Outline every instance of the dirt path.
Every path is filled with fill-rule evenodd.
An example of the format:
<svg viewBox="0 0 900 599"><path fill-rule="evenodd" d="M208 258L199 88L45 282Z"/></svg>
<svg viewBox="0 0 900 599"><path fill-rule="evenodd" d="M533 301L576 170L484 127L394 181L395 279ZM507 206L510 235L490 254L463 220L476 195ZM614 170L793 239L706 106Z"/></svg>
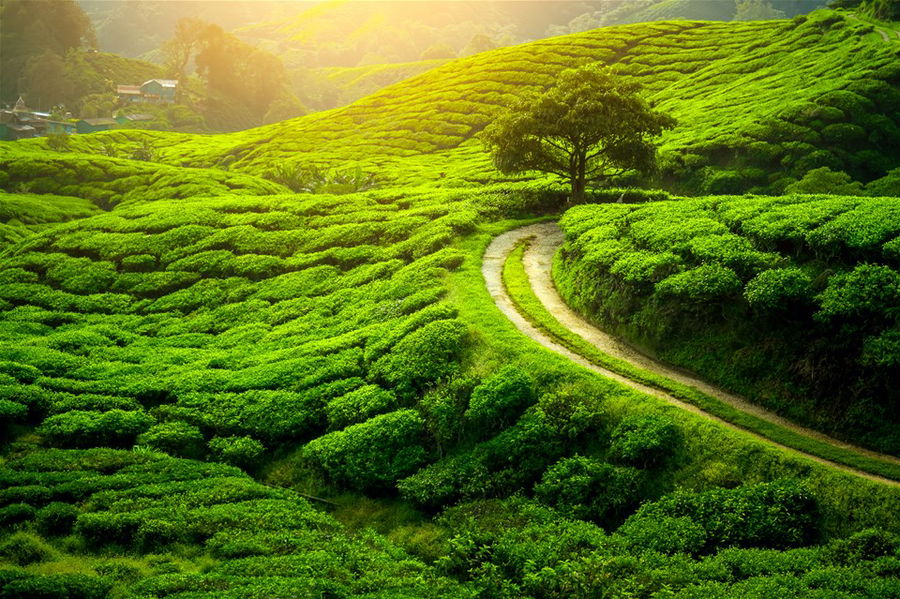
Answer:
<svg viewBox="0 0 900 599"><path fill-rule="evenodd" d="M628 345L605 333L586 321L568 307L558 293L552 280L551 271L553 255L563 241L563 235L556 223L544 223L519 228L496 237L488 247L483 258L482 272L489 292L497 306L523 334L545 347L568 358L578 364L622 384L733 429L742 431L768 443L828 466L874 481L900 487L900 482L875 475L794 449L727 422L663 391L635 381L594 364L582 356L570 350L530 323L517 311L502 282L503 265L508 255L519 242L529 238L534 239L525 254L523 261L532 289L544 306L564 326L608 354L626 361L636 366L698 389L738 409L811 438L873 458L900 465L900 459L861 448L833 439L819 432L799 426L742 398L726 392L638 352Z"/></svg>
<svg viewBox="0 0 900 599"><path fill-rule="evenodd" d="M872 25L875 31L882 37L883 41L890 43L895 36L900 40L900 31L891 29L886 29L873 25ZM858 17L854 12L846 16L852 20L860 23L871 24Z"/></svg>

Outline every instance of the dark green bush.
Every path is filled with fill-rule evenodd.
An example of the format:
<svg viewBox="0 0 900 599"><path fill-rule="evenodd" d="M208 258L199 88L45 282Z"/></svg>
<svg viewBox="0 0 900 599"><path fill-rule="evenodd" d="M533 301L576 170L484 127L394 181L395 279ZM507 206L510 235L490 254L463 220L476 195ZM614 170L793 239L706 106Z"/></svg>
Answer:
<svg viewBox="0 0 900 599"><path fill-rule="evenodd" d="M247 436L232 436L230 437L215 437L209 441L209 447L214 456L221 461L245 469L252 469L257 465L265 450L264 446L257 440Z"/></svg>
<svg viewBox="0 0 900 599"><path fill-rule="evenodd" d="M748 282L744 290L744 297L752 307L764 310L781 310L811 299L812 293L810 287L812 280L806 272L796 267L768 270L763 271Z"/></svg>
<svg viewBox="0 0 900 599"><path fill-rule="evenodd" d="M144 411L125 411L116 409L105 412L99 412L75 410L47 418L36 430L50 445L68 448L78 448L102 446L117 447L130 447L138 436L150 428L155 419Z"/></svg>
<svg viewBox="0 0 900 599"><path fill-rule="evenodd" d="M17 565L24 566L52 559L57 555L55 550L39 537L31 533L19 532L10 536L0 544L0 558Z"/></svg>
<svg viewBox="0 0 900 599"><path fill-rule="evenodd" d="M105 580L80 574L58 574L45 576L30 576L19 578L8 583L2 589L4 599L105 599L113 586Z"/></svg>
<svg viewBox="0 0 900 599"><path fill-rule="evenodd" d="M136 440L137 444L168 453L172 456L198 459L203 456L205 441L203 435L197 427L183 422L165 422L153 426L138 436Z"/></svg>
<svg viewBox="0 0 900 599"><path fill-rule="evenodd" d="M606 523L614 522L625 515L636 506L640 497L640 489L643 477L641 472L633 468L625 467L616 467L591 458L577 456L562 459L546 470L540 482L533 488L536 498L567 516Z"/></svg>
<svg viewBox="0 0 900 599"><path fill-rule="evenodd" d="M69 533L76 520L78 513L77 508L71 504L59 502L53 502L38 510L35 515L35 522L39 531L43 534L48 535L64 535Z"/></svg>
<svg viewBox="0 0 900 599"><path fill-rule="evenodd" d="M0 527L7 527L31 520L34 518L36 510L30 505L23 503L17 503L0 508Z"/></svg>
<svg viewBox="0 0 900 599"><path fill-rule="evenodd" d="M622 420L612 432L609 452L610 458L624 464L644 468L658 466L669 456L673 454L679 440L677 429L672 421L668 417L656 415L630 416Z"/></svg>
<svg viewBox="0 0 900 599"><path fill-rule="evenodd" d="M439 320L427 324L407 336L394 346L389 353L377 360L370 369L371 375L395 387L398 395L408 396L422 390L427 386L452 373L457 367L455 360L461 350L465 329L464 325L459 321Z"/></svg>
<svg viewBox="0 0 900 599"><path fill-rule="evenodd" d="M391 486L398 480L411 474L425 462L427 453L422 444L424 440L424 422L414 410L401 410L377 416L363 423L352 425L341 431L329 433L310 442L304 449L304 456L331 479L357 489L383 489Z"/></svg>
<svg viewBox="0 0 900 599"><path fill-rule="evenodd" d="M616 531L636 548L669 552L706 552L725 547L761 547L782 548L802 546L814 540L818 533L818 509L814 498L802 484L793 479L783 479L772 482L746 485L732 489L715 489L699 493L676 493L644 505ZM672 532L667 536L664 532L668 527Z"/></svg>
<svg viewBox="0 0 900 599"><path fill-rule="evenodd" d="M504 429L516 419L535 399L532 380L520 367L508 366L503 368L474 389L469 400L469 406L465 413L467 424L479 437L491 432Z"/></svg>
<svg viewBox="0 0 900 599"><path fill-rule="evenodd" d="M393 393L374 385L368 385L333 399L326 405L325 410L329 424L330 430L337 430L353 424L361 423L379 414L391 411L396 408L397 400Z"/></svg>

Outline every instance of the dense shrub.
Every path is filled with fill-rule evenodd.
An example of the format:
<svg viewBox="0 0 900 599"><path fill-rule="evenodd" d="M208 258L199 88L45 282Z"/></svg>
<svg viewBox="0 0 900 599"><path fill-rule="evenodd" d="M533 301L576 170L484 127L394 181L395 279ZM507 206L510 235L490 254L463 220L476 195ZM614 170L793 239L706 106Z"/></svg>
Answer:
<svg viewBox="0 0 900 599"><path fill-rule="evenodd" d="M36 430L50 445L71 448L105 446L112 447L130 447L138 436L150 428L155 419L144 411L125 411L116 409L105 412L98 412L75 410L49 417Z"/></svg>
<svg viewBox="0 0 900 599"><path fill-rule="evenodd" d="M812 281L809 275L804 271L795 267L767 270L761 272L747 283L744 290L744 297L752 307L764 310L778 310L802 303L811 298L811 292L810 285Z"/></svg>
<svg viewBox="0 0 900 599"><path fill-rule="evenodd" d="M350 425L363 422L379 414L390 411L396 407L396 398L392 392L383 389L375 385L367 385L343 395L329 401L325 408L330 428L334 430L343 428Z"/></svg>
<svg viewBox="0 0 900 599"><path fill-rule="evenodd" d="M2 589L4 599L59 599L64 597L68 599L105 599L113 586L108 582L100 578L79 574L56 574L47 576L27 576L16 579L6 584Z"/></svg>
<svg viewBox="0 0 900 599"><path fill-rule="evenodd" d="M429 323L405 337L391 349L389 353L382 357L372 365L371 371L374 376L394 387L399 395L407 396L420 390L453 372L456 368L455 359L461 350L465 327L458 321L446 321L442 320Z"/></svg>
<svg viewBox="0 0 900 599"><path fill-rule="evenodd" d="M138 436L136 440L137 444L168 453L176 457L199 458L203 456L205 440L199 429L184 422L166 422L154 425Z"/></svg>
<svg viewBox="0 0 900 599"><path fill-rule="evenodd" d="M47 561L57 556L57 552L39 537L29 533L19 532L10 536L0 544L0 558L20 566L26 566L38 562Z"/></svg>
<svg viewBox="0 0 900 599"><path fill-rule="evenodd" d="M54 502L45 506L36 512L35 517L35 522L39 531L43 534L48 535L64 535L69 533L77 517L78 511L76 507L70 504L61 502Z"/></svg>
<svg viewBox="0 0 900 599"><path fill-rule="evenodd" d="M892 332L897 326L900 279L896 267L900 249L900 211L892 199L812 195L777 197L708 197L636 206L581 206L570 209L560 222L567 237L553 274L556 284L570 305L590 318L672 364L698 372L699 376L814 428L892 453L900 447L900 440L888 423L900 415L896 401L898 382L891 366L900 363L900 345Z"/></svg>
<svg viewBox="0 0 900 599"><path fill-rule="evenodd" d="M660 464L673 453L678 440L677 429L669 417L654 415L630 416L622 420L612 432L609 454L612 459L622 463L638 467L652 467Z"/></svg>
<svg viewBox="0 0 900 599"><path fill-rule="evenodd" d="M332 432L318 438L306 445L304 449L304 456L330 478L358 489L381 489L392 486L397 480L412 473L424 463L427 453L422 444L424 439L424 422L414 410L401 410L377 416L363 423L352 425L341 431Z"/></svg>
<svg viewBox="0 0 900 599"><path fill-rule="evenodd" d="M264 446L258 440L245 436L232 436L230 437L215 437L209 441L209 449L217 459L223 462L246 469L251 469L257 465L265 450Z"/></svg>
<svg viewBox="0 0 900 599"><path fill-rule="evenodd" d="M576 456L560 460L545 471L540 483L534 487L535 497L542 502L555 508L563 514L572 517L604 523L614 521L626 514L637 505L640 495L640 488L642 481L642 474L633 468L625 467L616 467L591 458Z"/></svg>
<svg viewBox="0 0 900 599"><path fill-rule="evenodd" d="M668 552L687 552L710 551L724 547L769 547L780 548L800 546L812 541L817 534L818 514L816 502L806 488L795 480L783 479L774 482L746 485L732 489L716 489L695 494L677 493L644 505L616 531L637 548ZM672 530L667 536L665 529Z"/></svg>
<svg viewBox="0 0 900 599"><path fill-rule="evenodd" d="M525 408L534 402L533 382L528 375L524 373L520 367L510 366L503 368L474 389L469 400L469 406L464 415L469 427L480 436L490 432L505 428L515 420Z"/></svg>

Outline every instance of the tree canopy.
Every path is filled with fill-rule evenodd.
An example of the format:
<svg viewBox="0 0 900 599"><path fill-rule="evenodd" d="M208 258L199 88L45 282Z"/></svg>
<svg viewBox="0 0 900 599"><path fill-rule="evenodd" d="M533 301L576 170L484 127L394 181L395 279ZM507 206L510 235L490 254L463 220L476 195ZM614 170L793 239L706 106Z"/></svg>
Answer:
<svg viewBox="0 0 900 599"><path fill-rule="evenodd" d="M529 96L513 104L486 127L480 136L492 154L494 165L502 172L511 174L532 171L551 173L570 182L573 202L583 200L586 184L606 182L610 177L632 170L642 173L650 173L656 166L656 149L652 139L675 124L674 119L652 109L639 94L640 86L618 76L608 68L597 65L588 65L561 72L556 83L541 94Z"/></svg>
<svg viewBox="0 0 900 599"><path fill-rule="evenodd" d="M86 14L73 0L59 0L55 2L45 2L34 0L6 0L0 4L0 91L0 99L6 102L14 102L20 93L21 84L18 80L27 67L30 60L44 57L46 62L54 61L59 62L69 50L83 46L94 46L96 42L93 28ZM57 68L57 64L48 68Z"/></svg>

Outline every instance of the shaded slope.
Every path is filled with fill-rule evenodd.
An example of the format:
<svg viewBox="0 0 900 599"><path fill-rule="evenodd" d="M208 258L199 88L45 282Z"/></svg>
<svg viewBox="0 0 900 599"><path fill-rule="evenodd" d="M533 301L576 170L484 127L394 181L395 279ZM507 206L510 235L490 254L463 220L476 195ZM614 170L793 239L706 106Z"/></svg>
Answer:
<svg viewBox="0 0 900 599"><path fill-rule="evenodd" d="M743 430L784 448L792 449L815 461L867 478L900 487L900 459L847 444L810 429L800 427L784 418L641 353L619 339L591 325L569 307L556 290L551 274L554 255L564 241L564 235L555 223L543 223L513 230L495 238L485 253L482 271L493 300L522 333L547 348L563 355L588 369L695 414L700 414L721 424ZM548 323L523 303L518 291L513 295L511 282L505 273L510 255L523 241L528 244L522 260L525 283L544 312L557 323ZM598 360L594 352L584 353L585 343L574 343L570 332L603 355L603 361ZM557 324L565 330L565 338L558 331ZM712 403L702 394L714 399Z"/></svg>
<svg viewBox="0 0 900 599"><path fill-rule="evenodd" d="M898 272L900 217L896 199L823 196L789 196L777 198L701 198L634 206L589 206L572 208L560 222L567 236L554 276L561 293L574 308L607 329L650 349L667 361L696 372L711 381L805 425L895 455L899 454L897 368L900 357L897 341L900 276Z"/></svg>

